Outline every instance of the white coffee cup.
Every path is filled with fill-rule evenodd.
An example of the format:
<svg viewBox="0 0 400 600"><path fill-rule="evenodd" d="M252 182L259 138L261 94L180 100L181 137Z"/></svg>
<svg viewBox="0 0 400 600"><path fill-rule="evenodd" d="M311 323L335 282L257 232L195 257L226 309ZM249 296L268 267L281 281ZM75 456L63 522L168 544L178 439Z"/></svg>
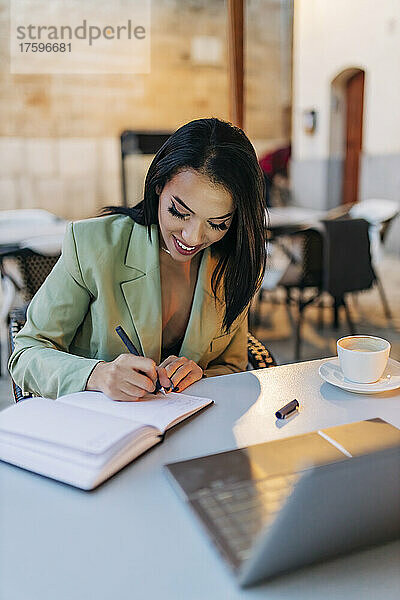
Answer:
<svg viewBox="0 0 400 600"><path fill-rule="evenodd" d="M344 375L347 379L357 383L373 383L379 380L383 373L387 364L391 346L389 342L385 339L372 336L361 335L343 337L337 341L337 350L341 368Z"/></svg>

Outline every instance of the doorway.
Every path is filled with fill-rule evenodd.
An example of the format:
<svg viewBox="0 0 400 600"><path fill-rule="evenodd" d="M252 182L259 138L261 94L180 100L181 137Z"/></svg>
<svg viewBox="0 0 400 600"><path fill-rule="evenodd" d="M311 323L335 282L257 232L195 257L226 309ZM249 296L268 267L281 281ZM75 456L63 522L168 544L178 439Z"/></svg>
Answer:
<svg viewBox="0 0 400 600"><path fill-rule="evenodd" d="M343 176L343 183L342 204L358 202L360 162L360 158L362 147L363 113L364 83L364 71L359 71L347 80L345 89L346 103L346 133L345 158Z"/></svg>
<svg viewBox="0 0 400 600"><path fill-rule="evenodd" d="M359 194L360 163L362 148L363 126L364 90L365 74L364 70L357 68L350 68L343 71L332 80L331 87L330 151L328 191L329 204L331 208L340 204L357 202Z"/></svg>

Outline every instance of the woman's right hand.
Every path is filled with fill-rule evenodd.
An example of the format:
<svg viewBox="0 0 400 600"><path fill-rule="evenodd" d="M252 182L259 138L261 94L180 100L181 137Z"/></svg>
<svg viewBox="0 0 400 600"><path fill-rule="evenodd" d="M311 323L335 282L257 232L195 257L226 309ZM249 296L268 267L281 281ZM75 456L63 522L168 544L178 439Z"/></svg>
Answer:
<svg viewBox="0 0 400 600"><path fill-rule="evenodd" d="M139 357L131 354L121 354L116 359L111 362L100 362L96 365L88 379L86 386L86 390L91 391L100 391L116 401L137 401L142 399L145 395L154 391L157 378L156 363L150 358Z"/></svg>

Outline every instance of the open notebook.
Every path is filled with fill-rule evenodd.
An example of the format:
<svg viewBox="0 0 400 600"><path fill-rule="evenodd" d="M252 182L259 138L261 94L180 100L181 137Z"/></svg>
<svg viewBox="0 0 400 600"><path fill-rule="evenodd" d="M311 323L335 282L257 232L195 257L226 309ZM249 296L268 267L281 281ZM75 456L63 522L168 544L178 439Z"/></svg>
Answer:
<svg viewBox="0 0 400 600"><path fill-rule="evenodd" d="M151 447L162 441L165 431L212 403L210 399L191 396L180 393L159 394L138 402L116 402L99 392L86 391L64 396L56 400L33 398L22 401L0 413L0 459L18 466L87 490L97 486Z"/></svg>

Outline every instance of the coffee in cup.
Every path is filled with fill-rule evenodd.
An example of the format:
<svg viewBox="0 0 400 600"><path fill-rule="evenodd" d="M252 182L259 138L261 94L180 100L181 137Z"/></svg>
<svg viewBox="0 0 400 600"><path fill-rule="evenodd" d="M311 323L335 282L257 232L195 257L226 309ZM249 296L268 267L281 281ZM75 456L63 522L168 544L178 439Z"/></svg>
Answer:
<svg viewBox="0 0 400 600"><path fill-rule="evenodd" d="M360 335L342 337L337 342L337 349L340 366L345 377L350 380L357 383L373 383L378 381L382 375L386 367L390 351L390 343L385 339L372 336Z"/></svg>

